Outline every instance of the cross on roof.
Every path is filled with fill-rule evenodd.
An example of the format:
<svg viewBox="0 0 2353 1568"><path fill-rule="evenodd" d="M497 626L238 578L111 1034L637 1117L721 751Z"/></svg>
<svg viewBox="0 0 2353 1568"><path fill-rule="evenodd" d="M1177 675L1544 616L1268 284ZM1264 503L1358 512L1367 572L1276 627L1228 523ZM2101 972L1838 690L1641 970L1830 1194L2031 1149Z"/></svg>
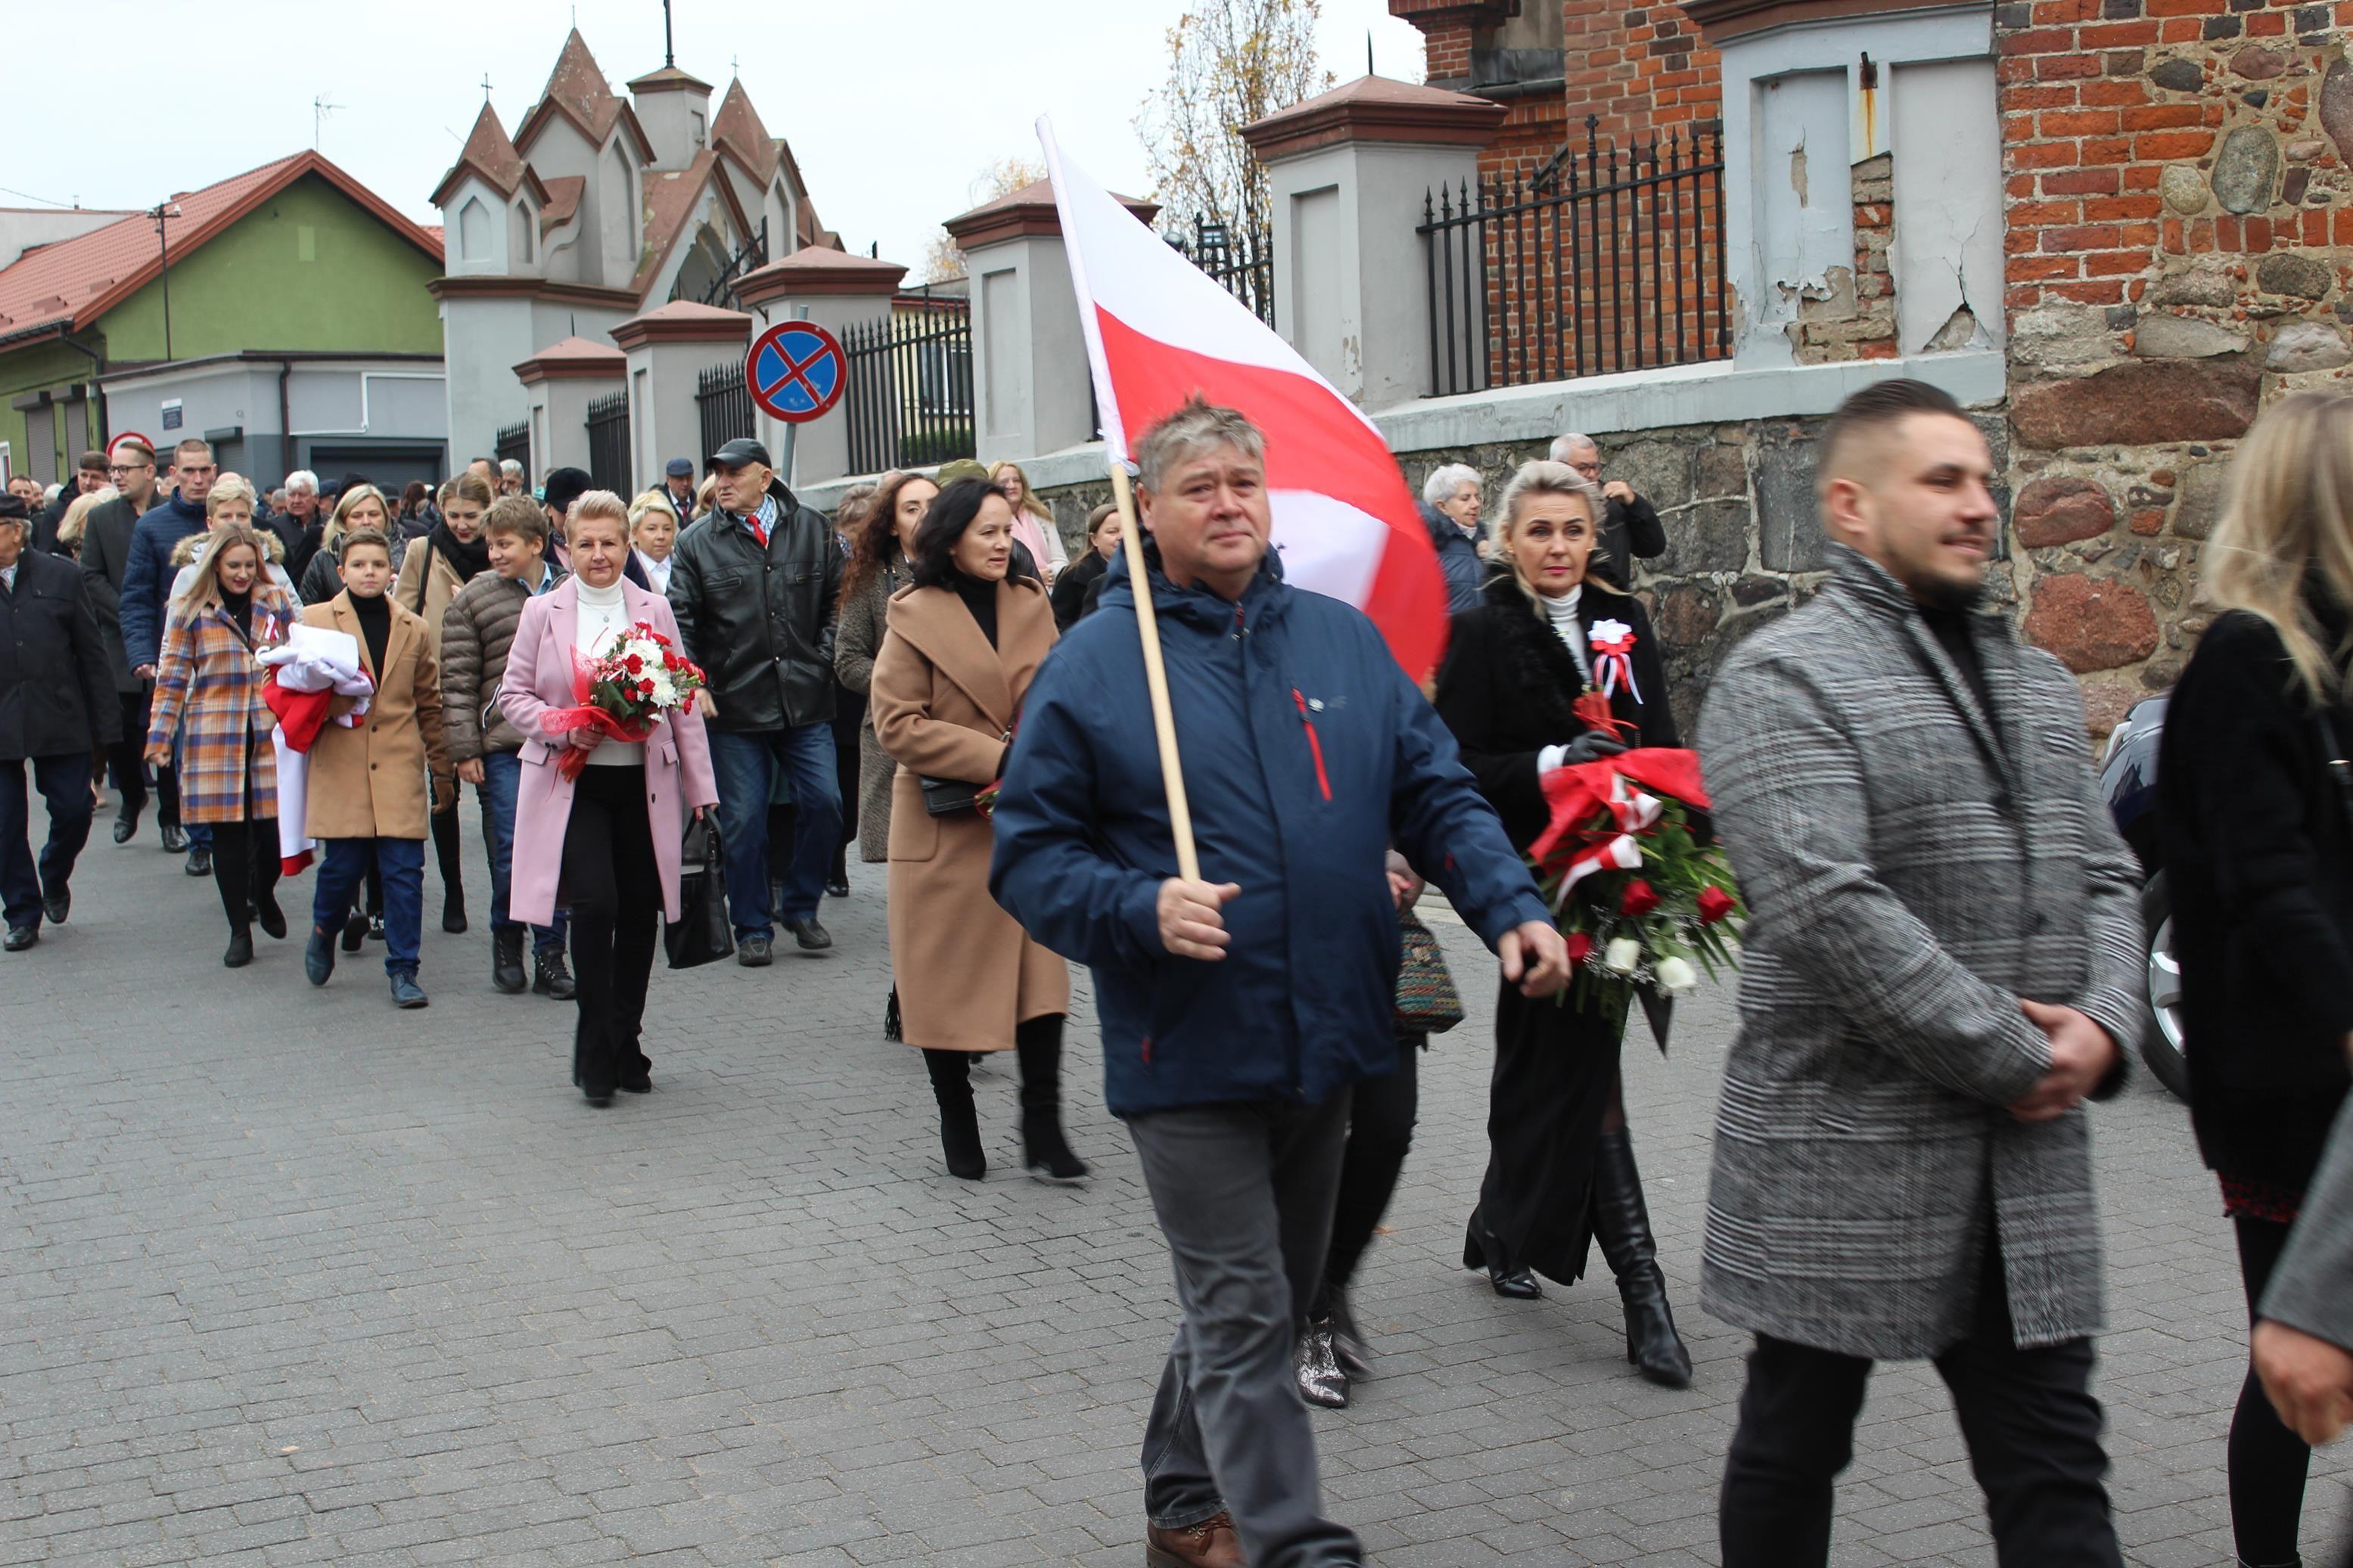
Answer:
<svg viewBox="0 0 2353 1568"><path fill-rule="evenodd" d="M491 89L491 82L486 71L480 84L484 92L486 104L489 100Z"/></svg>

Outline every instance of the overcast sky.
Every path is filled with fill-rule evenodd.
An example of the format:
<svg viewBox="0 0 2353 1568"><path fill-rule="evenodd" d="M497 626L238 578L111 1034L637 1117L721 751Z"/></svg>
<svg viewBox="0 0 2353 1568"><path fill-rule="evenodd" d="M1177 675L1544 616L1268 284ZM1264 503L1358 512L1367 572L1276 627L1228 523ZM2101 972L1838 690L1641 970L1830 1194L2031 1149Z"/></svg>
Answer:
<svg viewBox="0 0 2353 1568"><path fill-rule="evenodd" d="M455 156L491 79L492 101L510 133L540 92L574 16L614 89L662 63L660 0L396 0L356 5L251 0L203 7L175 0L79 0L75 5L10 5L7 33L20 106L0 170L0 205L144 206L312 145L314 96L338 105L321 124L320 149L391 204L424 222L439 221L427 199ZM724 90L734 61L770 132L789 141L822 219L858 251L879 240L884 258L917 268L938 221L968 207L978 174L999 157L1036 155L1032 120L1050 111L1067 154L1114 190L1141 195L1149 184L1133 119L1165 73L1164 31L1185 6L1179 0L673 0L678 64ZM1419 81L1423 65L1419 32L1388 16L1386 0L1323 0L1324 63L1342 82L1363 73L1368 32L1380 74Z"/></svg>

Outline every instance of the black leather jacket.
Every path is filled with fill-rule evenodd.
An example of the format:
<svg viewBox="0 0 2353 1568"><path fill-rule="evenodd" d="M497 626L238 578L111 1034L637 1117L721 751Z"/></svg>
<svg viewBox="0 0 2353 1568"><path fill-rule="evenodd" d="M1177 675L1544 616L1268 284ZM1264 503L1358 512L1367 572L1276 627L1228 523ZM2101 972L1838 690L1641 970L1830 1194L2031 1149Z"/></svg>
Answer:
<svg viewBox="0 0 2353 1568"><path fill-rule="evenodd" d="M833 639L843 562L831 528L822 514L798 502L779 479L769 485L779 517L765 552L737 516L717 510L680 535L668 592L687 656L703 668L718 712L710 726L723 731L764 732L830 721L835 711Z"/></svg>

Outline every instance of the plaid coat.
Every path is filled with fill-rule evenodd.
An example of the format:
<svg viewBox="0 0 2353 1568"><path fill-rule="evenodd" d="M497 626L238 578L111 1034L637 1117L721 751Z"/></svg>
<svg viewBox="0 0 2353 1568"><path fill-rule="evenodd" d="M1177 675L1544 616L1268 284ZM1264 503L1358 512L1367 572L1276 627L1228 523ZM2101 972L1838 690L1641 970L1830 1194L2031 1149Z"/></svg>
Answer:
<svg viewBox="0 0 2353 1568"><path fill-rule="evenodd" d="M2029 1126L2007 1113L2048 1067L2047 1041L2020 1009L2021 997L2078 1007L2123 1044L2139 1030L2139 875L2096 794L2078 689L2054 658L2021 645L2000 616L1970 617L1993 714L1989 717L1902 587L1862 555L1837 548L1835 576L1814 603L1739 646L1713 686L1700 722L1700 746L1719 831L1750 905L1736 1039L1720 1102L1703 1261L1703 1305L1724 1321L1812 1347L1875 1359L1929 1357L1969 1332L1990 1219L1998 1235L2018 1343L2042 1346L2090 1335L2101 1322L2101 1261L2084 1111Z"/></svg>
<svg viewBox="0 0 2353 1568"><path fill-rule="evenodd" d="M163 637L148 740L151 747L178 735L182 821L197 824L247 821L268 819L278 816L274 752L269 738L276 721L262 695L268 671L253 657L254 647L282 640L296 611L289 596L266 584L255 589L252 609L255 644L251 646L216 598L202 606L174 606Z"/></svg>

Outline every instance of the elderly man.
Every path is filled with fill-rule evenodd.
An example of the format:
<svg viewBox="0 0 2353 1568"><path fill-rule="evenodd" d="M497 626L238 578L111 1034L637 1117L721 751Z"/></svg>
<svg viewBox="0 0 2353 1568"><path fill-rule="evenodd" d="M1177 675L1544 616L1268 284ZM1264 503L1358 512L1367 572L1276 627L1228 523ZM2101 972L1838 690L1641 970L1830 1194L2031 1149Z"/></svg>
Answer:
<svg viewBox="0 0 2353 1568"><path fill-rule="evenodd" d="M523 465L518 459L501 459L498 468L497 492L500 497L522 495L524 489L525 475Z"/></svg>
<svg viewBox="0 0 2353 1568"><path fill-rule="evenodd" d="M286 544L286 565L289 575L299 584L320 548L327 519L321 502L320 483L316 475L308 469L297 469L286 474L281 487L285 500L280 515L290 521L294 536Z"/></svg>
<svg viewBox="0 0 2353 1568"><path fill-rule="evenodd" d="M2112 1568L2120 1562L2105 1491L2101 1410L2089 1389L2101 1313L2101 1254L2084 1100L2113 1090L2140 1020L2139 874L2097 798L2076 684L2055 658L2021 645L2005 617L1978 608L2000 525L1986 441L1947 394L1897 379L1850 396L1825 430L1817 488L1836 575L1811 605L1739 646L1709 694L1699 737L1716 820L1750 906L1740 1015L1720 1103L1703 1262L1703 1304L1757 1336L1723 1484L1719 1524L1725 1568L1824 1563L1830 1548L1832 1498L1873 1359L1931 1359L1951 1393L2003 1564Z"/></svg>
<svg viewBox="0 0 2353 1568"><path fill-rule="evenodd" d="M717 480L716 507L706 524L679 538L668 593L687 652L705 670L717 714L707 721L725 841L727 889L742 965L757 967L771 963L775 922L780 921L804 951L828 949L832 939L817 916L841 822L834 740L833 641L843 557L825 515L799 502L776 473L761 442L737 437L711 457ZM782 900L772 910L767 809L779 772L788 782L795 808L790 856L777 867Z"/></svg>
<svg viewBox="0 0 2353 1568"><path fill-rule="evenodd" d="M32 548L49 553L71 554L58 541L59 530L68 510L80 495L95 493L108 484L108 460L103 453L93 449L81 453L71 482L61 485L56 497L44 507L36 508Z"/></svg>
<svg viewBox="0 0 2353 1568"><path fill-rule="evenodd" d="M1593 568L1620 588L1631 588L1634 559L1653 559L1665 552L1665 529L1654 508L1623 480L1602 480L1600 451L1592 438L1579 432L1557 437L1549 448L1550 460L1566 464L1602 489L1606 503L1600 533L1593 552Z"/></svg>
<svg viewBox="0 0 2353 1568"><path fill-rule="evenodd" d="M6 929L0 946L14 953L36 945L43 918L60 925L69 918L71 874L93 820L89 763L94 748L119 741L121 721L108 657L79 568L70 562L30 549L30 511L19 497L0 498L0 918ZM37 863L29 838L28 763L33 783L47 802L50 826Z"/></svg>
<svg viewBox="0 0 2353 1568"><path fill-rule="evenodd" d="M1112 563L1098 613L1075 626L1031 685L996 814L992 887L998 900L1045 944L1093 968L1111 1110L1126 1120L1174 1265L1183 1321L1164 1370L1143 1448L1149 1562L1170 1568L1297 1568L1365 1561L1354 1533L1321 1515L1314 1437L1291 1371L1295 1329L1321 1278L1355 1083L1396 1069L1391 1009L1399 949L1385 855L1392 840L1449 899L1531 995L1557 992L1567 978L1566 948L1497 819L1457 760L1451 738L1363 614L1336 599L1289 588L1272 554L1263 437L1242 416L1194 400L1144 434L1135 449L1150 580L1200 857L1199 880L1178 875L1125 556Z"/></svg>
<svg viewBox="0 0 2353 1568"><path fill-rule="evenodd" d="M124 437L112 443L108 461L108 478L118 495L92 509L86 520L79 566L109 657L118 697L121 740L109 750L110 769L122 805L112 831L115 844L127 843L136 833L149 794L142 749L147 731L153 683L138 675L124 643L120 622L120 602L137 521L151 509L158 493L154 453L141 441ZM180 824L176 775L167 767L155 770L159 830L164 849L175 854L185 850L189 842Z"/></svg>

